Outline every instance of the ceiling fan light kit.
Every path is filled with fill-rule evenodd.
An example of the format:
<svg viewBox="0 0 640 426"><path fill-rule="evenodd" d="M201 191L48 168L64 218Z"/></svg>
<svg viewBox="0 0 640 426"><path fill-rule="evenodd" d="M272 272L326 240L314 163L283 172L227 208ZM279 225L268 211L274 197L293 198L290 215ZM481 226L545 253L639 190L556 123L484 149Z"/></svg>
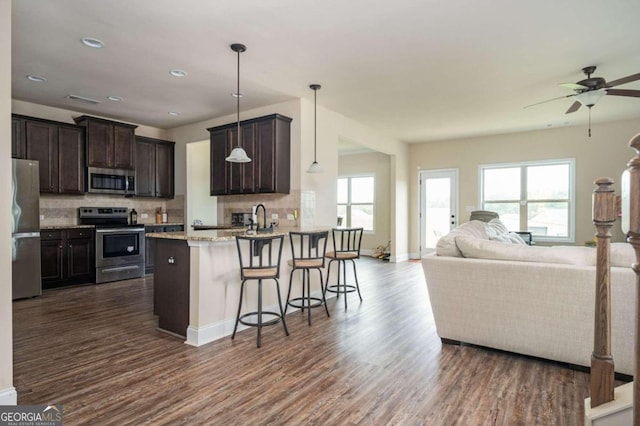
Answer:
<svg viewBox="0 0 640 426"><path fill-rule="evenodd" d="M316 157L317 149L317 92L322 86L318 84L313 84L309 86L314 92L314 160L308 169L306 173L322 173L323 171L318 162Z"/></svg>
<svg viewBox="0 0 640 426"><path fill-rule="evenodd" d="M251 161L246 152L241 145L240 109L240 96L236 96L237 104L237 146L233 148L229 156L224 159L228 162L237 163L246 163ZM242 44L236 43L230 46L233 51L237 53L237 89L235 93L240 94L240 70L240 53L246 51L246 46Z"/></svg>
<svg viewBox="0 0 640 426"><path fill-rule="evenodd" d="M555 100L573 97L576 99L565 113L566 114L572 113L576 111L583 105L589 108L589 137L591 137L591 108L605 95L610 95L628 97L640 97L640 90L613 89L613 87L640 80L640 73L627 76L607 83L605 79L601 77L590 77L596 71L596 66L589 66L582 69L587 78L575 83L562 83L560 86L576 91L572 94L551 99L526 106L525 108Z"/></svg>

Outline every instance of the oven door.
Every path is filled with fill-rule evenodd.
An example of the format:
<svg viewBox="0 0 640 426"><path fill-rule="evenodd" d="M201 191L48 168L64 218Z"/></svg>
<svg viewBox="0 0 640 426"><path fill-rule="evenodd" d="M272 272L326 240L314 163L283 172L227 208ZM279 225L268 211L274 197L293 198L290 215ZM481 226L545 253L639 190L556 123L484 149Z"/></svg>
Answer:
<svg viewBox="0 0 640 426"><path fill-rule="evenodd" d="M145 232L143 227L139 228L104 228L96 229L96 267L115 266L130 264L144 264L145 252Z"/></svg>

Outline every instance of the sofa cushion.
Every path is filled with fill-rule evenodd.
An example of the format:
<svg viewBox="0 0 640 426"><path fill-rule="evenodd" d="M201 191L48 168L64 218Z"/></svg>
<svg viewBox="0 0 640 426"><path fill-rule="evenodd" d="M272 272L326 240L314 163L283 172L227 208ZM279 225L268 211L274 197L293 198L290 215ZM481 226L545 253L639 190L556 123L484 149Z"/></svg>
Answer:
<svg viewBox="0 0 640 426"><path fill-rule="evenodd" d="M486 230L486 223L478 220L471 220L473 221L466 222L454 229L446 235L439 239L436 245L436 254L440 256L463 257L463 256L456 244L455 238L459 235L466 235L481 239L487 239L488 237Z"/></svg>
<svg viewBox="0 0 640 426"><path fill-rule="evenodd" d="M636 263L635 252L633 248L630 244L626 243L611 243L611 266L618 267L631 267L632 264Z"/></svg>
<svg viewBox="0 0 640 426"><path fill-rule="evenodd" d="M508 243L521 244L526 244L524 240L518 235L510 232L504 224L498 219L491 219L486 225L486 231L489 240L495 240L504 242Z"/></svg>
<svg viewBox="0 0 640 426"><path fill-rule="evenodd" d="M456 244L464 257L494 260L504 260L534 262L566 264L587 266L591 265L595 265L596 250L588 247L568 246L560 246L548 247L532 246L508 243L493 240L485 240L463 235L456 236Z"/></svg>

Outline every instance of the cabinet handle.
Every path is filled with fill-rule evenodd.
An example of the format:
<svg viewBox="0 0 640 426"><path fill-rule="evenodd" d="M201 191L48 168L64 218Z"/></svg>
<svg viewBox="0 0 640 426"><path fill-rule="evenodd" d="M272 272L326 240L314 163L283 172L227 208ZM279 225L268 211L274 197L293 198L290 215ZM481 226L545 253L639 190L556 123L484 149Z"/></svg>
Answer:
<svg viewBox="0 0 640 426"><path fill-rule="evenodd" d="M170 256L168 259L168 264L175 264L175 260L173 256Z"/></svg>

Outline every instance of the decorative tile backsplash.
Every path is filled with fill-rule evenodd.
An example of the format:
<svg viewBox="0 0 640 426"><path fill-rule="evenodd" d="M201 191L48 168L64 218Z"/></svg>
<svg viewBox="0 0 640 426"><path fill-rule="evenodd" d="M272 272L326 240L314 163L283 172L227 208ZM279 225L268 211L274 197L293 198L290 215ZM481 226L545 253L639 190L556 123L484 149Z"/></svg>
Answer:
<svg viewBox="0 0 640 426"><path fill-rule="evenodd" d="M129 209L135 208L138 214L138 223L145 224L155 224L155 214L157 207L167 212L167 223L184 223L184 195L177 195L174 199L128 198L118 195L106 195L86 194L82 196L48 195L41 193L40 202L40 227L55 226L69 226L78 224L78 207L125 207ZM143 217L145 213L147 217Z"/></svg>
<svg viewBox="0 0 640 426"><path fill-rule="evenodd" d="M267 223L271 220L273 213L278 214L278 225L285 227L301 226L301 218L315 217L315 202L312 207L313 211L306 214L300 210L304 207L302 201L301 191L297 191L293 191L289 194L264 194L234 195L218 197L219 212L223 211L223 217L218 219L218 223L231 224L231 212L251 212L253 206L262 203L266 206ZM296 210L298 213L298 220L288 220L286 215L293 215ZM309 208L310 203L306 203L306 207Z"/></svg>

